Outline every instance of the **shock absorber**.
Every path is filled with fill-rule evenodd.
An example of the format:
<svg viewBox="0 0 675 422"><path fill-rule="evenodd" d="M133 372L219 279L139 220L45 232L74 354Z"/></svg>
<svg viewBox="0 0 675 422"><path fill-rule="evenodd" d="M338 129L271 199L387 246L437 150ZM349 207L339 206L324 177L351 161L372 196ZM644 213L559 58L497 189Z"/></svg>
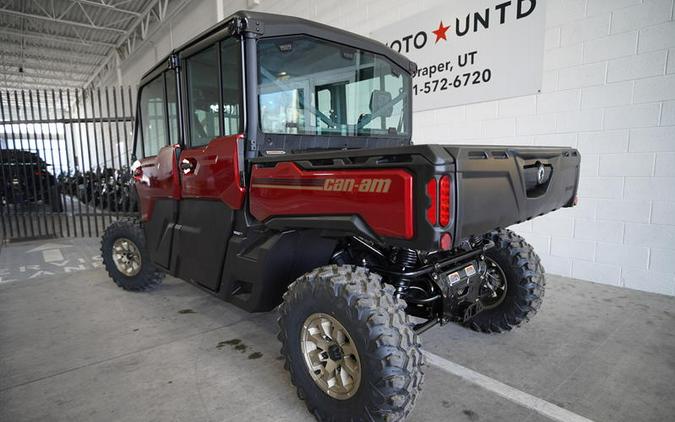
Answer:
<svg viewBox="0 0 675 422"><path fill-rule="evenodd" d="M403 248L399 248L396 252L393 257L392 262L404 268L412 268L417 264L418 260L418 256L416 251L411 249Z"/></svg>

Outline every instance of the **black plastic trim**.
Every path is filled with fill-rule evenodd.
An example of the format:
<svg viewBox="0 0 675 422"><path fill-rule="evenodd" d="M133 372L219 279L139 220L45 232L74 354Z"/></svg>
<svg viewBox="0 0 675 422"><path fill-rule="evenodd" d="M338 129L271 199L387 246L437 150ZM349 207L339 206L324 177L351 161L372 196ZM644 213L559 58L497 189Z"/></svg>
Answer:
<svg viewBox="0 0 675 422"><path fill-rule="evenodd" d="M326 237L343 237L346 235L363 236L378 242L382 242L381 238L375 234L369 226L357 215L349 215L345 216L304 216L282 217L273 217L265 221L265 225L271 229L280 231L294 229L303 229L320 230L322 235Z"/></svg>

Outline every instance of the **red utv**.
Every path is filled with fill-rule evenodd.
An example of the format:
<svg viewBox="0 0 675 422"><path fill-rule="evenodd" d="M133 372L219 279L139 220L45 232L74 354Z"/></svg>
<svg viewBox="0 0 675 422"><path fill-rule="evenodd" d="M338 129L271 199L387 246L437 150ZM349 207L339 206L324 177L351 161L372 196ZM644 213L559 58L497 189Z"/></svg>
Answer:
<svg viewBox="0 0 675 422"><path fill-rule="evenodd" d="M400 420L411 411L423 378L419 335L434 325L455 322L485 333L507 331L531 317L541 305L545 284L542 264L530 245L506 227L575 203L579 175L580 153L570 148L446 145L412 145L412 76L416 65L378 42L331 27L292 17L240 11L180 48L142 77L138 97L133 175L140 204L139 219L114 222L102 238L102 253L109 275L123 289L138 291L156 287L168 272L252 313L278 308L282 353L300 397L319 420Z"/></svg>

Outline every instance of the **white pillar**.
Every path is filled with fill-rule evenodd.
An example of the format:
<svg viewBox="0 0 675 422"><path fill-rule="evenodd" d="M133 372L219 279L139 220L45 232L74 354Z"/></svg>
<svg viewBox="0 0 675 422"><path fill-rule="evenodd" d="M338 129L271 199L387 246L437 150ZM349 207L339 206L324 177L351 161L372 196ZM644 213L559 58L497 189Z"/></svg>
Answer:
<svg viewBox="0 0 675 422"><path fill-rule="evenodd" d="M214 3L216 3L217 11L216 10L217 21L219 22L226 18L225 11L225 0L218 0Z"/></svg>
<svg viewBox="0 0 675 422"><path fill-rule="evenodd" d="M121 86L123 85L122 70L121 62L122 62L119 52L115 49L115 68L117 80L117 84Z"/></svg>

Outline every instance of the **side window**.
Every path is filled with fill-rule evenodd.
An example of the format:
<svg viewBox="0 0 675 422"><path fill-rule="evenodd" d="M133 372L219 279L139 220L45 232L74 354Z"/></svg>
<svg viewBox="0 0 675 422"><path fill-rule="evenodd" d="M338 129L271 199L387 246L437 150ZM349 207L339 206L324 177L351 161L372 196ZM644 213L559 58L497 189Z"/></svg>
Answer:
<svg viewBox="0 0 675 422"><path fill-rule="evenodd" d="M234 135L242 132L243 123L241 110L242 106L242 85L241 67L242 69L240 44L239 40L235 38L228 38L221 43L222 85L223 90L222 94L223 102L223 135Z"/></svg>
<svg viewBox="0 0 675 422"><path fill-rule="evenodd" d="M157 155L158 151L164 146L168 145L168 139L166 131L167 124L165 102L164 79L161 75L143 87L141 92L140 107L144 152L145 157Z"/></svg>
<svg viewBox="0 0 675 422"><path fill-rule="evenodd" d="M220 97L218 51L218 45L213 45L192 56L187 59L187 88L188 110L191 146L200 146L205 145L221 133L219 123L219 109Z"/></svg>
<svg viewBox="0 0 675 422"><path fill-rule="evenodd" d="M169 128L169 135L170 143L174 144L179 143L180 137L178 123L177 93L176 88L176 78L174 70L169 70L165 72L167 100L167 109Z"/></svg>

